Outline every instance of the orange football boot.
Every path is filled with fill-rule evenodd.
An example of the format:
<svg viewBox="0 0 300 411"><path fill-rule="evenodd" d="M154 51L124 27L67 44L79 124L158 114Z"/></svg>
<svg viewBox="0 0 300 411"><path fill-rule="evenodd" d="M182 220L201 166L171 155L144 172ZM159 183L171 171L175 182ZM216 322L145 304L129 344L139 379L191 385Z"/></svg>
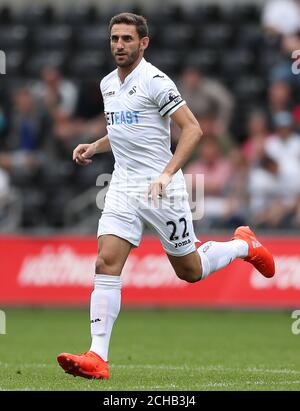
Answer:
<svg viewBox="0 0 300 411"><path fill-rule="evenodd" d="M78 376L91 379L109 379L109 371L108 362L104 361L99 355L91 351L76 355L67 353L61 353L57 358L59 365L64 369L66 373L72 374L74 377Z"/></svg>
<svg viewBox="0 0 300 411"><path fill-rule="evenodd" d="M250 263L264 276L268 278L273 277L275 273L275 265L273 257L269 251L258 241L254 234L248 226L240 226L235 230L233 239L240 239L246 241L249 247L248 256L243 259Z"/></svg>

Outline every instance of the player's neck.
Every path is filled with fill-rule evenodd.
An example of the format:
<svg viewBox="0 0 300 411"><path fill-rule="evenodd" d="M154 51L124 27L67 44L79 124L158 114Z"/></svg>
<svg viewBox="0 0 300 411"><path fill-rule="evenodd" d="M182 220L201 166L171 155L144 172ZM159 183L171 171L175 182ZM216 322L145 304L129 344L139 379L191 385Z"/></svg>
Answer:
<svg viewBox="0 0 300 411"><path fill-rule="evenodd" d="M118 67L118 75L121 82L122 83L124 83L125 79L139 64L143 58L143 55L141 55L132 65L125 67Z"/></svg>

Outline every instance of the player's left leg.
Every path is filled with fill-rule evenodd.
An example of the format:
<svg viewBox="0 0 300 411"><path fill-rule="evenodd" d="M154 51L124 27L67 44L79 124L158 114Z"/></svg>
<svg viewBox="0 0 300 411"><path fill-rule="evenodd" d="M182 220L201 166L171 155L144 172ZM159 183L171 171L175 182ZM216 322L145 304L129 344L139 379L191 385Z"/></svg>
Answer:
<svg viewBox="0 0 300 411"><path fill-rule="evenodd" d="M175 256L167 253L169 260L173 267L178 277L188 282L195 282L205 278L210 274L228 265L232 261L237 258L243 258L247 256L248 249L247 242L240 240L232 240L234 241L222 242L209 241L200 246L197 250L182 256Z"/></svg>
<svg viewBox="0 0 300 411"><path fill-rule="evenodd" d="M247 256L248 250L247 242L240 240L233 240L226 242L220 242L210 241L203 244L195 251L183 256L176 256L167 254L170 261L178 277L188 282L195 282L205 278L211 273L216 271L228 265L232 261L237 258L243 258Z"/></svg>
<svg viewBox="0 0 300 411"><path fill-rule="evenodd" d="M234 259L239 258L243 259L251 264L266 277L273 277L275 270L274 261L272 256L268 250L258 241L254 233L247 227L242 226L237 228L231 241L223 242L209 241L203 244L197 249L195 244L198 240L195 236L191 212L188 201L185 197L179 197L180 202L176 198L177 192L172 197L164 198L158 202L158 207L142 207L138 210L141 219L152 226L158 233L162 244L175 271L178 277L189 282L195 282L205 278L210 274L221 269L231 263Z"/></svg>
<svg viewBox="0 0 300 411"><path fill-rule="evenodd" d="M177 276L181 279L191 283L201 280L202 276L202 265L200 257L196 250L185 256L176 256L168 254L167 255L172 266Z"/></svg>
<svg viewBox="0 0 300 411"><path fill-rule="evenodd" d="M175 256L167 253L169 259L178 277L189 282L195 282L206 277L210 274L217 271L231 263L235 258L241 258L250 263L263 275L268 278L272 277L275 272L274 260L271 254L257 239L254 233L246 226L242 226L237 228L234 234L233 240L224 242L209 241L203 244L195 251L183 256Z"/></svg>
<svg viewBox="0 0 300 411"><path fill-rule="evenodd" d="M155 228L158 233L163 246L174 269L178 277L189 282L195 282L205 278L210 274L221 269L229 264L238 257L250 263L265 277L273 277L275 269L273 257L269 252L257 239L254 233L247 227L240 227L236 229L232 240L225 242L209 241L203 244L197 249L194 243L198 241L194 231L191 212L187 201L180 202L178 207L173 207L168 200L161 200L161 207L155 208L147 208L139 210L141 217Z"/></svg>
<svg viewBox="0 0 300 411"><path fill-rule="evenodd" d="M194 243L199 242L195 235L194 230L191 211L186 197L176 193L172 196L161 199L157 207L148 207L140 208L139 212L143 220L152 225L159 235L161 242L178 277L189 282L195 282L208 276L209 274L222 268L236 258L245 258L248 254L248 243L243 239L236 239L226 242L217 242L211 241L202 245L197 249Z"/></svg>

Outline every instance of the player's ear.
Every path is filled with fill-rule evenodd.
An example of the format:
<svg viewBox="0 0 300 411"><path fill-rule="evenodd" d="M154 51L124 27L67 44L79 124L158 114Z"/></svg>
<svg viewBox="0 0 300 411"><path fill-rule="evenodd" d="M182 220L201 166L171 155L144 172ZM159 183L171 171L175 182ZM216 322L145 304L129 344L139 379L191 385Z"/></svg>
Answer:
<svg viewBox="0 0 300 411"><path fill-rule="evenodd" d="M145 50L148 47L149 43L149 37L143 37L140 42L140 48L141 50Z"/></svg>

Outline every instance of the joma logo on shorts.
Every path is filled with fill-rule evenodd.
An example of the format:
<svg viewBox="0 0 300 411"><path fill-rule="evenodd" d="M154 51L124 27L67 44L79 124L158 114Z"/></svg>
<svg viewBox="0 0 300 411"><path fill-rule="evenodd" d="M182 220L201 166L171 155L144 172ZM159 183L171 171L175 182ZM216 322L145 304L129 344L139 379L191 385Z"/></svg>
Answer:
<svg viewBox="0 0 300 411"><path fill-rule="evenodd" d="M189 239L187 240L185 240L181 242L177 243L175 243L175 248L179 248L180 247L191 243L191 240Z"/></svg>

